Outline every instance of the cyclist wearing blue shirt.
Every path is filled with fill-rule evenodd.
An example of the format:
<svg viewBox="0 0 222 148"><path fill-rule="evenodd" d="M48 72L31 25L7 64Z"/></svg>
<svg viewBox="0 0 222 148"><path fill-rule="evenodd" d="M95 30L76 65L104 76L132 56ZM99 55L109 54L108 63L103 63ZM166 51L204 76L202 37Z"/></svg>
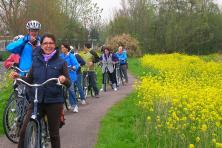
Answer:
<svg viewBox="0 0 222 148"><path fill-rule="evenodd" d="M86 64L85 62L78 52L78 48L76 46L75 50L71 45L70 48L74 50L74 54L79 64L79 68L77 72L77 82L76 80L75 84L77 87L80 95L81 103L81 104L85 105L86 103L86 98L83 90L82 81L82 72L81 67L85 65Z"/></svg>
<svg viewBox="0 0 222 148"><path fill-rule="evenodd" d="M66 43L62 43L61 45L61 49L62 53L61 53L60 57L66 61L68 66L70 79L71 80L71 84L69 88L69 100L72 107L73 112L77 113L78 112L78 108L77 101L74 89L74 84L77 80L77 72L79 68L79 64L75 56L69 52L70 50L70 45L69 45Z"/></svg>
<svg viewBox="0 0 222 148"><path fill-rule="evenodd" d="M19 54L20 56L19 68L24 71L28 71L30 68L32 64L32 61L33 49L40 45L40 41L39 30L41 29L41 25L38 21L34 20L32 20L28 22L27 21L26 28L28 30L28 34L24 36L24 38L19 39L10 43L6 46L6 50L12 53ZM25 75L23 74L21 73L21 75Z"/></svg>
<svg viewBox="0 0 222 148"><path fill-rule="evenodd" d="M123 73L124 78L127 84L128 82L127 67L127 56L126 52L123 52L123 48L121 45L118 49L118 52L117 50L116 55L118 59L120 66L120 70L123 72L119 73L122 75Z"/></svg>

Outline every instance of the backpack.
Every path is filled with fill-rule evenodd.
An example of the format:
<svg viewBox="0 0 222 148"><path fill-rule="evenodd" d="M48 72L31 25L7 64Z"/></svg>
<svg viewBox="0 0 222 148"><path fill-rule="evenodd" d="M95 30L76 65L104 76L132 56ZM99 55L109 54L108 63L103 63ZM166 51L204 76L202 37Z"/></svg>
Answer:
<svg viewBox="0 0 222 148"><path fill-rule="evenodd" d="M3 63L5 68L8 69L14 65L16 65L16 67L19 63L20 58L19 54L13 54L15 53L11 54L10 55L4 62L5 63Z"/></svg>

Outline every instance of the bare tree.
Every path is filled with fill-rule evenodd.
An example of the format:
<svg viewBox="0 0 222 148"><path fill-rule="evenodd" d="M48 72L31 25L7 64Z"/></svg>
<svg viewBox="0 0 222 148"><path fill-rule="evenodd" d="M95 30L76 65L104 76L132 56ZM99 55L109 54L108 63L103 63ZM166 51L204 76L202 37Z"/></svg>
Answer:
<svg viewBox="0 0 222 148"><path fill-rule="evenodd" d="M24 11L20 11L25 8L25 0L1 0L0 3L0 19L1 21L7 29L8 30L13 34L18 34L19 31L21 27L20 26L23 20Z"/></svg>

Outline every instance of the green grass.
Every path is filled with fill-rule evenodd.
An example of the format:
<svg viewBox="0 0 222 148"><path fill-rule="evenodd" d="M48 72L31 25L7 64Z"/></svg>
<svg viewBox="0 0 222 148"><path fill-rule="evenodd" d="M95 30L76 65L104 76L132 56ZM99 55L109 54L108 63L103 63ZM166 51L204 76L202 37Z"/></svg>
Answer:
<svg viewBox="0 0 222 148"><path fill-rule="evenodd" d="M0 135L4 134L3 133L3 127L2 122L3 124L2 120L3 122L3 114L5 106L9 97L12 92L12 80L9 79L9 77L2 78L0 77L1 80L0 85L0 122L1 120L0 125ZM4 76L7 76L8 74L9 73L5 73Z"/></svg>
<svg viewBox="0 0 222 148"><path fill-rule="evenodd" d="M3 124L2 120L3 122L3 114L5 106L9 97L12 92L12 89L8 88L5 88L1 90L0 95L0 122L1 120L0 125L0 134L1 136L4 132L3 131L3 127L2 122Z"/></svg>
<svg viewBox="0 0 222 148"><path fill-rule="evenodd" d="M8 51L0 51L0 61L3 61L7 59L10 54Z"/></svg>
<svg viewBox="0 0 222 148"><path fill-rule="evenodd" d="M98 148L114 148L112 147L119 148L134 148L141 147L141 143L138 139L136 135L136 130L135 124L138 118L140 113L139 109L135 105L137 101L136 99L135 101L136 95L135 91L134 93L127 97L122 101L121 101L110 110L102 120L101 122L101 126L99 134L97 143L95 147Z"/></svg>
<svg viewBox="0 0 222 148"><path fill-rule="evenodd" d="M138 78L142 76L153 75L151 76L155 75L158 75L159 73L159 71L153 68L146 68L146 69L142 67L140 62L139 58L130 58L128 62L128 68L131 74L132 74Z"/></svg>
<svg viewBox="0 0 222 148"><path fill-rule="evenodd" d="M212 54L208 55L200 56L200 58L207 62L213 61L217 62L215 61L220 61L221 59L221 55L219 54Z"/></svg>
<svg viewBox="0 0 222 148"><path fill-rule="evenodd" d="M101 126L98 137L97 142L98 143L94 146L97 148L138 148L147 147L146 135L145 134L146 126L144 125L146 118L146 116L144 112L137 105L138 101L137 94L135 91L128 96L117 104L112 107L101 121ZM144 75L144 70L140 65L139 60L135 58L131 59L129 59L129 69L132 74L137 77Z"/></svg>

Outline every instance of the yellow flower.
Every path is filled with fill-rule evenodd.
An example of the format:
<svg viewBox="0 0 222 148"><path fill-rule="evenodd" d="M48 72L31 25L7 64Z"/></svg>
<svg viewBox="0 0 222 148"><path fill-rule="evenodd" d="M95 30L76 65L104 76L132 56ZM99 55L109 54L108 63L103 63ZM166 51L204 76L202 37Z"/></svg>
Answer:
<svg viewBox="0 0 222 148"><path fill-rule="evenodd" d="M194 144L189 144L189 148L195 148Z"/></svg>
<svg viewBox="0 0 222 148"><path fill-rule="evenodd" d="M196 137L196 142L199 143L200 141L200 137Z"/></svg>
<svg viewBox="0 0 222 148"><path fill-rule="evenodd" d="M151 117L149 115L147 118L147 122L151 122Z"/></svg>
<svg viewBox="0 0 222 148"><path fill-rule="evenodd" d="M205 124L203 124L201 128L201 131L204 132L207 130L207 125Z"/></svg>
<svg viewBox="0 0 222 148"><path fill-rule="evenodd" d="M216 138L212 139L212 143L216 143L216 139L214 139Z"/></svg>

